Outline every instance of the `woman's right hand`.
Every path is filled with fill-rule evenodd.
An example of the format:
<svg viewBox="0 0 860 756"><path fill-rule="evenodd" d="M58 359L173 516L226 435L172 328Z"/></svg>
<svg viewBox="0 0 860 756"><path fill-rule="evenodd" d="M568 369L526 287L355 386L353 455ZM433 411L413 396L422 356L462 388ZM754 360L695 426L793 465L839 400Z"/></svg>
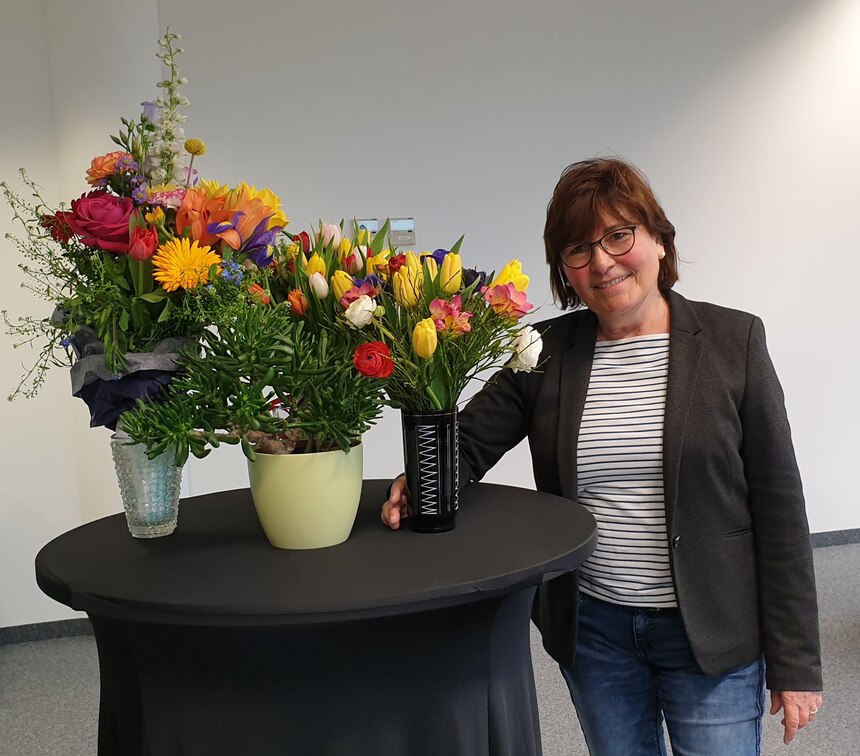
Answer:
<svg viewBox="0 0 860 756"><path fill-rule="evenodd" d="M409 493L407 488L405 475L399 475L392 483L388 500L382 505L381 516L382 522L390 528L394 530L399 529L403 518L410 516L411 512L409 505Z"/></svg>

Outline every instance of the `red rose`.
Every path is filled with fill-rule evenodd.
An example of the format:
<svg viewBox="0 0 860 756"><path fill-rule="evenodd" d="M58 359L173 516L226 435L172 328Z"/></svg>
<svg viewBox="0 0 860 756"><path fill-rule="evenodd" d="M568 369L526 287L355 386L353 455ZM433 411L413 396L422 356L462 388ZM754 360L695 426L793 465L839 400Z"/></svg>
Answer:
<svg viewBox="0 0 860 756"><path fill-rule="evenodd" d="M363 375L374 378L388 378L394 370L394 365L389 348L383 342L375 341L360 345L355 351L353 360L355 368Z"/></svg>
<svg viewBox="0 0 860 756"><path fill-rule="evenodd" d="M142 261L150 259L158 246L158 235L155 227L144 228L137 226L133 230L128 252L129 256L137 260Z"/></svg>
<svg viewBox="0 0 860 756"><path fill-rule="evenodd" d="M85 245L123 255L129 251L129 222L133 207L132 199L127 197L117 197L102 190L91 192L71 202L71 213L67 220L69 225Z"/></svg>

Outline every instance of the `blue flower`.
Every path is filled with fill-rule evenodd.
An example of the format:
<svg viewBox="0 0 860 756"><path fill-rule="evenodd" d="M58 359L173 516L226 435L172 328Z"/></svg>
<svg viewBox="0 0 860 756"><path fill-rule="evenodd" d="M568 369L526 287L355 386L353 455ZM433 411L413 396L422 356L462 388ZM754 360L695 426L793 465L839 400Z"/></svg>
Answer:
<svg viewBox="0 0 860 756"><path fill-rule="evenodd" d="M244 277L244 272L242 266L238 263L234 261L228 261L223 263L222 270L220 274L222 278L229 283L240 285Z"/></svg>

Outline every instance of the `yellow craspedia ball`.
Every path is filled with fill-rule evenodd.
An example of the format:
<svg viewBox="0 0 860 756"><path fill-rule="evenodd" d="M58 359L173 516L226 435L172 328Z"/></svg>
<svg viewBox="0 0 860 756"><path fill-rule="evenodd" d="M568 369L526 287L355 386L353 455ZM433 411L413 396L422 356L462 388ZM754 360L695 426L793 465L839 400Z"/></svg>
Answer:
<svg viewBox="0 0 860 756"><path fill-rule="evenodd" d="M206 145L202 140L195 138L187 139L184 144L185 150L190 154L194 156L201 156L205 154L206 150Z"/></svg>

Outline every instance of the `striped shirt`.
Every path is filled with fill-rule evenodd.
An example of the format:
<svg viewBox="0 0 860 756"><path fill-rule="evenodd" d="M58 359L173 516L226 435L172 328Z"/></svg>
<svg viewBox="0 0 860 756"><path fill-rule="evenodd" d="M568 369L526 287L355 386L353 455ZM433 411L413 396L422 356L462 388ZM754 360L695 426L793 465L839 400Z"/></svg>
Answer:
<svg viewBox="0 0 860 756"><path fill-rule="evenodd" d="M597 342L577 446L577 500L592 513L598 523L598 544L595 551L580 567L580 588L587 594L617 604L661 608L677 606L670 570L664 502L663 473L663 432L668 368L669 334L656 334L618 340Z"/></svg>

